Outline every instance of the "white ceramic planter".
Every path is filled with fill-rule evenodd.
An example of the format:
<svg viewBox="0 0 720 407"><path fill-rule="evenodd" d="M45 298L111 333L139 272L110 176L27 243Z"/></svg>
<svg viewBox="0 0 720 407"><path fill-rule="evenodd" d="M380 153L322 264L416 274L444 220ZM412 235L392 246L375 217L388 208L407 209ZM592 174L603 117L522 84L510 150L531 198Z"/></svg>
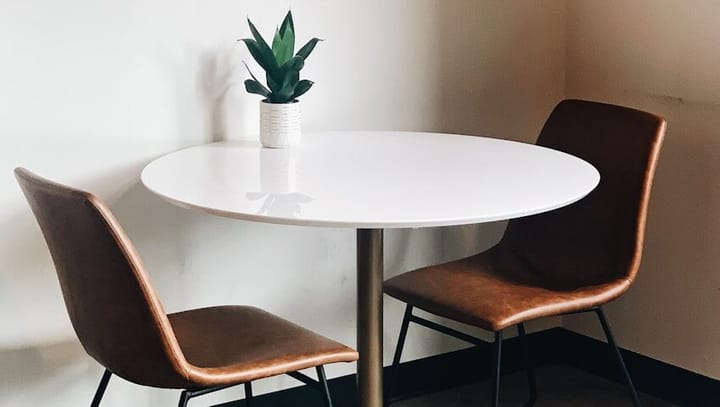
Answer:
<svg viewBox="0 0 720 407"><path fill-rule="evenodd" d="M282 104L274 104L263 101L260 102L260 141L263 146L271 148L286 148L300 144L301 134L301 109L298 101L292 103Z"/></svg>

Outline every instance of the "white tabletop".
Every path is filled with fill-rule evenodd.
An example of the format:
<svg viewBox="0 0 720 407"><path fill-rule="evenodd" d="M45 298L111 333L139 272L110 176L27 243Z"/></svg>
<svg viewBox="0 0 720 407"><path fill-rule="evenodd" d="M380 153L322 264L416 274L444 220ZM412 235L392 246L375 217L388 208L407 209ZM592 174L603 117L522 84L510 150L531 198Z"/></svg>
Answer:
<svg viewBox="0 0 720 407"><path fill-rule="evenodd" d="M567 205L582 198L599 183L599 175L595 168L583 160L557 151L528 144L488 138L432 133L398 132L327 132L303 135L302 144L292 149L265 149L256 142L217 143L188 148L164 156L152 162L143 170L142 181L147 188L174 204L227 217L269 223L316 226L365 228L391 228L460 225L508 219L544 212Z"/></svg>

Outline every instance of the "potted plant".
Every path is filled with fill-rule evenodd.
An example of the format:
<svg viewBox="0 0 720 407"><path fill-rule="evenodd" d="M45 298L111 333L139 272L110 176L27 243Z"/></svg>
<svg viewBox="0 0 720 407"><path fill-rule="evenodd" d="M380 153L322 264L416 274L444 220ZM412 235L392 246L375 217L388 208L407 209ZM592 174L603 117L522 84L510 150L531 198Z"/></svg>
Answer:
<svg viewBox="0 0 720 407"><path fill-rule="evenodd" d="M265 97L260 104L260 140L264 146L274 148L285 148L299 143L301 134L301 113L298 98L309 90L315 83L309 80L300 80L299 73L304 66L306 60L320 40L316 37L312 39L295 54L295 29L291 12L288 12L281 25L276 29L271 46L266 42L248 17L248 22L253 38L242 39L250 53L266 74L266 85L259 81L246 64L245 65L251 77L244 82L247 92Z"/></svg>

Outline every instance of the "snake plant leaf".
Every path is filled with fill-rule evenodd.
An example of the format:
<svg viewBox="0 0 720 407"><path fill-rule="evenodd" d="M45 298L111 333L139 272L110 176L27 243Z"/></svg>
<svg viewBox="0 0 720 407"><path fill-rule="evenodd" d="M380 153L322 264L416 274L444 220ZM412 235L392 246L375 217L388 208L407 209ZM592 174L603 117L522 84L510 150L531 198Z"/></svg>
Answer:
<svg viewBox="0 0 720 407"><path fill-rule="evenodd" d="M276 48L279 46L281 41L282 41L282 37L280 33L279 28L276 28L273 38L272 47L271 47L274 53L276 52Z"/></svg>
<svg viewBox="0 0 720 407"><path fill-rule="evenodd" d="M300 56L304 59L308 58L308 57L313 50L317 44L319 42L323 40L316 38L314 38L307 42L297 53L296 56Z"/></svg>
<svg viewBox="0 0 720 407"><path fill-rule="evenodd" d="M243 60L243 63L251 77L262 89L265 93L269 94L270 92L256 77L250 69L248 65ZM247 85L246 83L246 87L247 89Z"/></svg>
<svg viewBox="0 0 720 407"><path fill-rule="evenodd" d="M300 81L300 71L304 66L305 60L312 52L320 39L314 37L293 56L296 40L294 23L291 11L289 11L280 25L275 31L271 46L264 39L248 17L248 24L252 33L252 38L242 40L246 45L252 56L265 71L266 82L267 86L260 82L245 64L252 79L245 80L245 87L248 92L264 96L269 103L291 103L298 97L304 94L313 86L313 82L308 80Z"/></svg>
<svg viewBox="0 0 720 407"><path fill-rule="evenodd" d="M276 59L272 50L265 40L254 25L248 17L248 23L251 30L252 34L261 53L266 63L271 67L273 71L278 68L278 64Z"/></svg>
<svg viewBox="0 0 720 407"><path fill-rule="evenodd" d="M273 94L271 100L272 103L287 103L293 100L293 96L295 93L296 88L299 82L299 70L304 62L300 57L293 57L293 59L280 68L283 75L281 85L279 89L273 90Z"/></svg>
<svg viewBox="0 0 720 407"><path fill-rule="evenodd" d="M287 103L292 101L293 97L292 97L299 82L299 72L295 71L291 71L286 76L282 86L277 92L273 92L271 99L271 103Z"/></svg>
<svg viewBox="0 0 720 407"><path fill-rule="evenodd" d="M287 62L293 55L294 42L295 42L294 34L292 30L286 30L284 37L280 29L276 30L272 45L272 50L277 61L277 64L281 66Z"/></svg>
<svg viewBox="0 0 720 407"><path fill-rule="evenodd" d="M295 30L294 25L292 14L290 10L289 10L281 25L280 30L280 34L283 39L286 35L288 30L292 31L294 35Z"/></svg>
<svg viewBox="0 0 720 407"><path fill-rule="evenodd" d="M254 38L258 43L259 45L267 47L268 45L264 38L263 37L249 18L247 20L252 34Z"/></svg>
<svg viewBox="0 0 720 407"><path fill-rule="evenodd" d="M290 70L287 74L283 82L283 85L280 91L280 93L283 97L289 101L294 93L297 86L299 82L299 71L294 70Z"/></svg>
<svg viewBox="0 0 720 407"><path fill-rule="evenodd" d="M271 92L276 92L280 90L282 88L282 84L283 82L282 78L278 79L275 79L270 73L266 73L266 81L268 85L268 87L273 91Z"/></svg>
<svg viewBox="0 0 720 407"><path fill-rule="evenodd" d="M265 88L261 83L256 80L252 79L248 79L244 81L245 88L248 93L257 94L263 96L267 98L271 95L270 91Z"/></svg>
<svg viewBox="0 0 720 407"><path fill-rule="evenodd" d="M299 81L295 89L295 91L291 98L292 99L296 99L306 93L314 84L314 82L309 80L302 80L300 81Z"/></svg>
<svg viewBox="0 0 720 407"><path fill-rule="evenodd" d="M289 97L294 89L288 89L289 84L291 84L294 77L299 77L299 72L304 66L304 59L300 57L297 56L293 57L279 68L275 73L267 73L266 78L268 85L273 92L281 92L287 97ZM297 83L299 79L294 82Z"/></svg>
<svg viewBox="0 0 720 407"><path fill-rule="evenodd" d="M288 61L280 67L279 72L282 74L290 71L291 70L300 71L304 66L304 58L298 56L294 56Z"/></svg>
<svg viewBox="0 0 720 407"><path fill-rule="evenodd" d="M280 35L285 45L289 50L289 56L281 64L285 62L290 59L293 55L295 51L295 42L296 40L294 23L291 11L289 10L284 20L280 27Z"/></svg>
<svg viewBox="0 0 720 407"><path fill-rule="evenodd" d="M287 50L287 58L285 62L290 59L294 55L295 43L296 39L294 30L295 29L291 28L286 30L283 35L281 29L281 33L285 47Z"/></svg>
<svg viewBox="0 0 720 407"><path fill-rule="evenodd" d="M247 47L250 53L253 57L263 69L267 72L276 72L278 68L277 62L274 55L270 49L264 50L259 45L256 40L250 39L244 39L240 40L243 41Z"/></svg>

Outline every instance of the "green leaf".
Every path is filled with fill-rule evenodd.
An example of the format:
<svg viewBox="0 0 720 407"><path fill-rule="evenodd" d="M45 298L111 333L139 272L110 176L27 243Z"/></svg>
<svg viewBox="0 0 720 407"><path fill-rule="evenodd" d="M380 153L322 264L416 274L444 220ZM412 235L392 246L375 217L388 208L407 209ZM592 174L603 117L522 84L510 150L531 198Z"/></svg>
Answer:
<svg viewBox="0 0 720 407"><path fill-rule="evenodd" d="M263 91L269 95L271 93L255 76L250 69L247 64L243 61L243 63L251 77L263 90ZM247 85L246 83L246 87L247 89Z"/></svg>
<svg viewBox="0 0 720 407"><path fill-rule="evenodd" d="M282 42L282 53L274 53L278 61L278 65L281 65L290 60L295 52L295 24L292 19L292 13L289 9L288 12L280 27L280 38ZM272 51L275 51L274 46Z"/></svg>
<svg viewBox="0 0 720 407"><path fill-rule="evenodd" d="M304 59L308 58L308 57L313 50L317 44L319 42L323 40L317 38L313 38L307 43L297 52L296 56L302 57Z"/></svg>
<svg viewBox="0 0 720 407"><path fill-rule="evenodd" d="M299 71L304 67L305 61L313 51L320 39L314 38L309 41L293 56L295 45L295 29L292 14L289 10L280 27L275 30L271 48L249 18L248 23L254 39L242 39L253 57L266 72L267 88L247 68L252 78L245 81L245 87L248 92L265 96L270 103L287 103L304 94L313 86L313 82L308 80L300 81Z"/></svg>
<svg viewBox="0 0 720 407"><path fill-rule="evenodd" d="M287 50L287 58L285 62L293 56L295 47L295 43L296 39L294 29L289 29L283 34L281 33L284 45ZM282 63L279 64L282 65Z"/></svg>
<svg viewBox="0 0 720 407"><path fill-rule="evenodd" d="M285 17L279 29L276 30L272 45L272 49L276 58L278 65L283 65L294 55L295 41L294 23L293 21L291 12L289 11Z"/></svg>
<svg viewBox="0 0 720 407"><path fill-rule="evenodd" d="M304 66L304 59L298 56L294 56L288 61L280 67L279 72L281 73L285 73L291 70L300 71Z"/></svg>
<svg viewBox="0 0 720 407"><path fill-rule="evenodd" d="M295 48L295 44L296 40L294 23L291 11L289 10L280 28L280 33L286 45L289 50L289 54L288 59L293 56Z"/></svg>
<svg viewBox="0 0 720 407"><path fill-rule="evenodd" d="M272 47L271 47L274 53L276 53L277 48L279 47L282 41L282 37L278 28L276 28L275 33L273 38Z"/></svg>
<svg viewBox="0 0 720 407"><path fill-rule="evenodd" d="M290 71L284 78L282 85L279 89L273 91L269 99L273 103L287 103L291 101L297 85L299 81L299 73L296 71Z"/></svg>
<svg viewBox="0 0 720 407"><path fill-rule="evenodd" d="M274 55L270 49L264 50L255 40L251 39L242 39L249 51L252 56L265 71L275 73L278 69L277 62Z"/></svg>
<svg viewBox="0 0 720 407"><path fill-rule="evenodd" d="M272 71L276 70L279 64L275 58L273 51L248 17L248 23L252 34L257 44L258 48L262 54L267 63L270 67Z"/></svg>
<svg viewBox="0 0 720 407"><path fill-rule="evenodd" d="M252 79L248 79L244 82L245 88L247 92L253 94L257 94L268 98L271 94L261 83L256 80Z"/></svg>
<svg viewBox="0 0 720 407"><path fill-rule="evenodd" d="M286 76L283 82L283 86L278 93L287 101L293 100L291 99L299 82L299 71L291 70Z"/></svg>
<svg viewBox="0 0 720 407"><path fill-rule="evenodd" d="M297 77L298 79L295 79L295 84L299 80L299 72L304 66L304 59L300 57L296 56L290 59L289 61L284 64L273 74L269 73L266 76L268 85L273 93L285 93L288 98L291 95L294 89L287 89L293 78Z"/></svg>
<svg viewBox="0 0 720 407"><path fill-rule="evenodd" d="M275 78L269 78L269 83L271 86L272 94L269 100L273 103L287 103L292 101L295 90L299 81L299 71L302 67L304 63L303 59L299 57L293 57L292 59L282 66L279 70L279 76Z"/></svg>
<svg viewBox="0 0 720 407"><path fill-rule="evenodd" d="M274 78L281 84L280 88L272 92L277 94L275 95L280 102L278 103L287 103L293 100L293 96L295 93L295 89L300 81L300 71L305 65L305 60L297 56L295 56L279 68L279 72L282 77L281 78Z"/></svg>
<svg viewBox="0 0 720 407"><path fill-rule="evenodd" d="M281 34L281 30L276 30L272 46L272 50L274 54L277 61L278 65L283 65L292 57L294 45L294 34L291 30L286 32L284 38Z"/></svg>
<svg viewBox="0 0 720 407"><path fill-rule="evenodd" d="M268 44L267 43L250 19L248 18L247 20L252 34L254 38L258 43L261 47L265 47L269 48Z"/></svg>
<svg viewBox="0 0 720 407"><path fill-rule="evenodd" d="M280 33L281 37L285 37L287 33L287 30L291 30L294 33L295 30L294 25L292 14L290 10L289 10L286 16L281 25L280 29Z"/></svg>
<svg viewBox="0 0 720 407"><path fill-rule="evenodd" d="M310 89L314 84L314 82L309 80L302 80L300 81L299 81L292 96L292 99L297 99L308 91L310 90Z"/></svg>
<svg viewBox="0 0 720 407"><path fill-rule="evenodd" d="M271 90L273 92L278 92L282 87L282 78L278 80L276 80L273 76L268 73L266 75L266 79L268 86Z"/></svg>

